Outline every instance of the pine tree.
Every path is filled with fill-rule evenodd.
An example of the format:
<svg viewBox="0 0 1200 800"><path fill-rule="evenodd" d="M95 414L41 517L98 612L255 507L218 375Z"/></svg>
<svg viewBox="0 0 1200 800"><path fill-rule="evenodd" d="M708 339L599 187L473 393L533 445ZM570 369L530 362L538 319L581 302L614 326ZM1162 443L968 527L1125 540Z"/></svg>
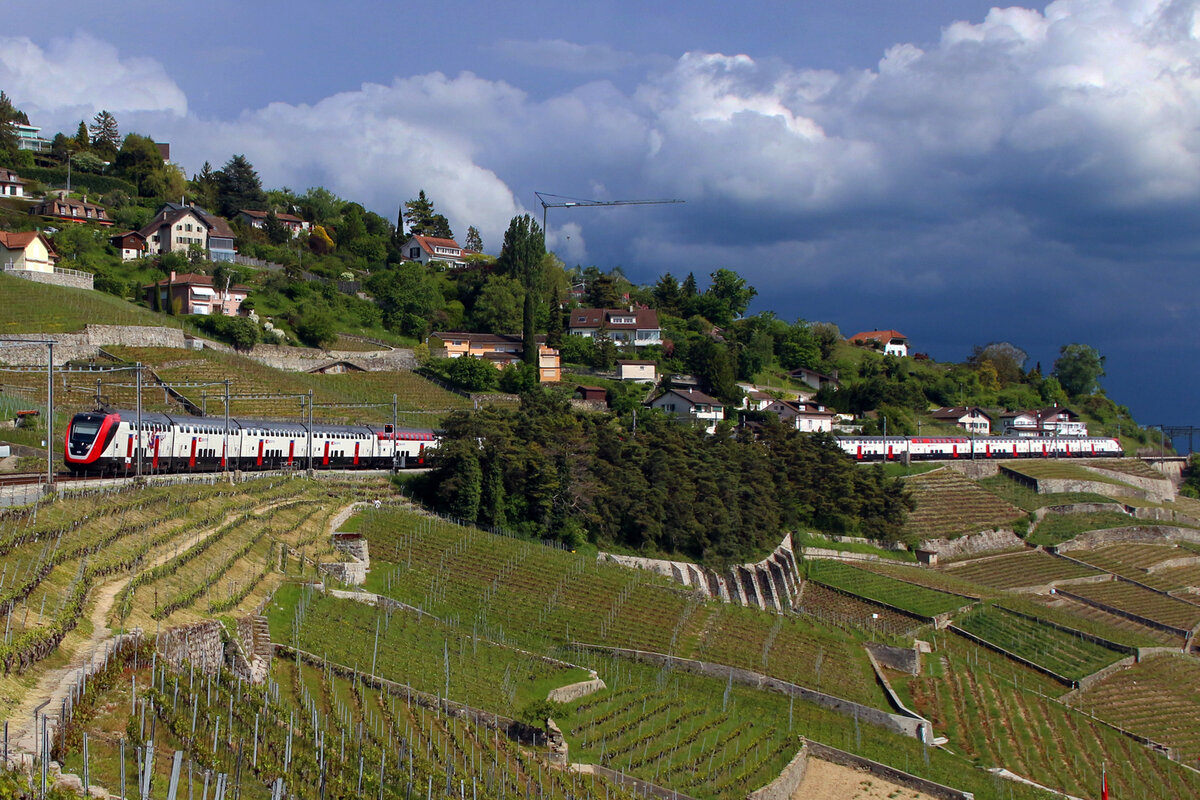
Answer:
<svg viewBox="0 0 1200 800"><path fill-rule="evenodd" d="M91 141L87 126L85 122L81 120L78 127L77 132L74 138L76 150L80 152L89 150Z"/></svg>
<svg viewBox="0 0 1200 800"><path fill-rule="evenodd" d="M483 252L483 244L479 230L474 226L469 226L464 247L469 250L479 253Z"/></svg>
<svg viewBox="0 0 1200 800"><path fill-rule="evenodd" d="M91 137L91 144L98 149L106 151L110 150L115 154L120 146L121 142L117 120L108 110L103 110L94 116L93 123L90 127Z"/></svg>
<svg viewBox="0 0 1200 800"><path fill-rule="evenodd" d="M217 183L217 212L230 219L243 209L260 210L266 208L266 196L263 190L261 180L251 164L243 155L234 155L216 175Z"/></svg>
<svg viewBox="0 0 1200 800"><path fill-rule="evenodd" d="M28 124L28 119L23 112L15 108L11 101L4 92L0 90L0 150L14 155L20 145L15 124Z"/></svg>
<svg viewBox="0 0 1200 800"><path fill-rule="evenodd" d="M428 235L427 230L430 226L430 221L435 213L432 201L428 199L423 189L419 191L418 197L404 203L403 221L407 224L410 235Z"/></svg>

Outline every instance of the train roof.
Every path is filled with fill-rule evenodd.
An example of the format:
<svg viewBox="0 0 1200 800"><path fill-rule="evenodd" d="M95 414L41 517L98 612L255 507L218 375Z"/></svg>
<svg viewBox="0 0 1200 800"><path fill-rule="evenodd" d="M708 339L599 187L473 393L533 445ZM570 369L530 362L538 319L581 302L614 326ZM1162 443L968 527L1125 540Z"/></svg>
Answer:
<svg viewBox="0 0 1200 800"><path fill-rule="evenodd" d="M142 411L143 423L195 426L196 425L214 425L224 428L224 416L196 416ZM275 420L241 417L229 417L230 431L238 429L266 429L307 431L307 424L298 421L286 420ZM314 421L313 432L336 433L373 434L383 432L383 424L327 424ZM90 413L118 414L122 420L136 420L137 413L135 409L113 409ZM403 433L430 433L431 429L401 428L396 431Z"/></svg>

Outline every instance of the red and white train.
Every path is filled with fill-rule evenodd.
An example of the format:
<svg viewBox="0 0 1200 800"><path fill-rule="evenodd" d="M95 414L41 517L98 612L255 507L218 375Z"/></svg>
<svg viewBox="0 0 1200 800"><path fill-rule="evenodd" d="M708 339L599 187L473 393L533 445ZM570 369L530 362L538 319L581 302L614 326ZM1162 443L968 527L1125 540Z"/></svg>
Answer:
<svg viewBox="0 0 1200 800"><path fill-rule="evenodd" d="M126 475L135 473L140 448L142 474L216 471L226 469L256 470L309 467L309 426L295 422L230 418L227 433L224 420L142 412L142 430L138 435L136 411L108 410L75 414L67 428L64 445L65 465L71 472ZM423 465L426 449L436 444L435 431L384 426L313 424L311 434L313 468L322 469L414 467Z"/></svg>
<svg viewBox="0 0 1200 800"><path fill-rule="evenodd" d="M900 437L861 436L857 437L837 437L840 447L851 457L860 461L887 461L922 460L1054 458L1074 457L1081 458L1119 457L1124 455L1121 445L1115 438L1085 437L1026 437L1006 436L968 437Z"/></svg>

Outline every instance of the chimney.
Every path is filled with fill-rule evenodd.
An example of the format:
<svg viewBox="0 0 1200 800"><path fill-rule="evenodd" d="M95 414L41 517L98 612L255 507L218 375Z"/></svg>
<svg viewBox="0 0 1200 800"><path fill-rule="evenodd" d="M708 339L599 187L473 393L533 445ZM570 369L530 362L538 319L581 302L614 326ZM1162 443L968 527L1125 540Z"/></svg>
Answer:
<svg viewBox="0 0 1200 800"><path fill-rule="evenodd" d="M85 193L82 197L82 202L85 203L87 202L87 197L88 197Z"/></svg>
<svg viewBox="0 0 1200 800"><path fill-rule="evenodd" d="M176 273L173 269L171 272L170 270L170 279L172 282L175 281L176 277Z"/></svg>

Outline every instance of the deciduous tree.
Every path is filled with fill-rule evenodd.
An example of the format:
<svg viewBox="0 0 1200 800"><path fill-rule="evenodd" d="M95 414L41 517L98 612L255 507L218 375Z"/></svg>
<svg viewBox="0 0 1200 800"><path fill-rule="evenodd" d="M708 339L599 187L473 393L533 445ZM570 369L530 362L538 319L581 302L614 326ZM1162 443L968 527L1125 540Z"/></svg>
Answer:
<svg viewBox="0 0 1200 800"><path fill-rule="evenodd" d="M1068 395L1075 396L1092 394L1099 390L1099 379L1105 376L1104 366L1105 358L1094 348L1085 344L1073 343L1061 347L1059 357L1054 364L1053 375Z"/></svg>

